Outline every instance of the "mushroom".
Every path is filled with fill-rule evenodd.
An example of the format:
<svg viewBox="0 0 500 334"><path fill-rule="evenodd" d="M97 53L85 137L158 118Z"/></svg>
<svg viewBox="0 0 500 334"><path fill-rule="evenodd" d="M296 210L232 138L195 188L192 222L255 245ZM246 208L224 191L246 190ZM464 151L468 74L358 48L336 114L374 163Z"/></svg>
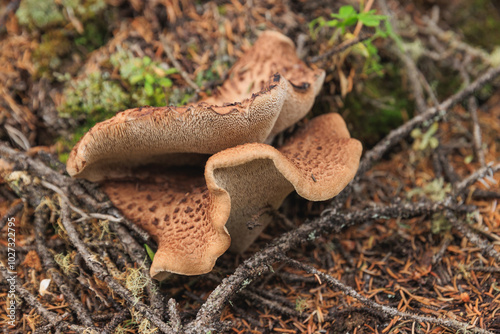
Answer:
<svg viewBox="0 0 500 334"><path fill-rule="evenodd" d="M289 38L277 32L267 31L262 34L251 49L235 63L229 73L229 78L214 95L192 105L181 107L141 107L127 110L106 121L97 124L84 136L71 152L67 165L67 170L70 175L85 178L92 181L128 176L134 167L154 162L165 164L195 164L200 162L199 154L213 154L227 148L250 142L270 142L275 135L303 118L311 108L324 80L325 72L319 69L313 71L297 57L293 43Z"/></svg>
<svg viewBox="0 0 500 334"><path fill-rule="evenodd" d="M357 169L362 149L360 142L350 137L343 119L337 114L332 113L317 117L279 149L263 143L249 143L226 149L211 156L206 163L204 177L195 170L151 167L143 170L133 179L104 182L104 189L112 201L128 218L148 232L159 243L151 269L151 276L161 281L170 273L197 275L211 271L217 258L231 246L232 251L243 252L254 240L271 220L270 216L262 215L256 228L249 230L246 223L265 208L278 208L288 194L295 189L300 196L313 201L327 200L338 194L353 178Z"/></svg>
<svg viewBox="0 0 500 334"><path fill-rule="evenodd" d="M213 96L187 107L146 107L127 110L91 129L72 150L67 165L67 172L72 176L100 182L113 203L128 218L151 234L159 244L151 269L151 277L162 280L170 273L193 275L207 273L212 269L217 258L229 248L237 252L243 252L259 234L272 218L262 213L267 208L278 208L286 196L295 189L299 195L310 200L326 200L338 194L352 179L357 169L361 152L361 144L350 137L344 122L338 114L327 114L313 119L306 128L296 133L287 144L278 149L266 144L278 133L301 119L311 108L324 80L324 71L310 69L297 58L293 44L290 39L276 32L264 32L254 45L230 70L229 78ZM258 226L250 231L246 223L258 216Z"/></svg>

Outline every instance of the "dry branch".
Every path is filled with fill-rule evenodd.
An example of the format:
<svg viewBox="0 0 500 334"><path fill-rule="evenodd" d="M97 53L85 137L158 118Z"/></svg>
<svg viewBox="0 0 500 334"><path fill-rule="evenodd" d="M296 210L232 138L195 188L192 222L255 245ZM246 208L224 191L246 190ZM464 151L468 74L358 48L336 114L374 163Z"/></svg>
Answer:
<svg viewBox="0 0 500 334"><path fill-rule="evenodd" d="M493 244L482 238L474 231L464 222L458 219L451 213L447 212L447 217L454 227L467 237L469 241L479 247L484 254L493 258L499 263L500 261L500 253L496 251Z"/></svg>
<svg viewBox="0 0 500 334"><path fill-rule="evenodd" d="M98 260L96 255L91 253L90 251L80 239L77 232L70 219L69 206L63 201L61 201L61 220L70 240L78 251L83 257L86 264L94 273L99 279L107 283L110 288L118 294L147 319L154 323L163 333L174 333L168 324L164 323L162 319L156 315L157 314L146 305L140 302L135 302L134 298L130 292L122 286L107 272L105 268Z"/></svg>
<svg viewBox="0 0 500 334"><path fill-rule="evenodd" d="M375 162L379 161L386 152L400 141L408 136L412 130L425 124L440 120L445 117L450 108L466 98L495 79L500 75L500 66L490 69L469 85L447 99L436 107L429 108L422 114L418 115L398 128L392 131L368 152L364 156L360 164L357 176L358 178L371 168Z"/></svg>
<svg viewBox="0 0 500 334"><path fill-rule="evenodd" d="M196 333L217 328L213 325L218 323L220 315L227 301L241 288L245 281L251 281L257 276L262 275L270 271L273 263L277 261L279 257L291 249L304 242L313 241L321 235L329 233L338 233L345 228L377 219L402 218L408 218L441 212L447 208L467 211L471 209L467 207L446 207L441 203L402 203L376 208L370 208L360 211L345 213L339 213L326 209L320 217L310 222L306 222L296 229L286 233L275 240L268 246L241 264L232 275L222 281L201 307L195 320L186 326L186 333Z"/></svg>
<svg viewBox="0 0 500 334"><path fill-rule="evenodd" d="M19 203L11 207L0 220L0 230L2 230L9 218L14 216L24 207L24 203L23 202L19 202Z"/></svg>
<svg viewBox="0 0 500 334"><path fill-rule="evenodd" d="M37 312L43 316L49 322L48 327L58 327L67 328L74 331L81 333L88 329L86 327L73 324L64 320L70 315L66 313L61 316L55 313L48 310L32 295L27 289L20 285L16 285L16 291L29 305L37 310ZM0 272L2 277L6 279L10 276L8 271L3 262L0 260Z"/></svg>
<svg viewBox="0 0 500 334"><path fill-rule="evenodd" d="M57 266L51 254L45 245L46 241L45 238L46 222L44 209L39 209L35 214L34 222L35 224L35 234L37 250L38 253L41 257L46 271L51 274L51 276L60 291L62 292L73 311L82 324L87 327L91 328L95 330L93 322L90 315L78 297L74 295L73 289L67 282L63 275L57 270Z"/></svg>

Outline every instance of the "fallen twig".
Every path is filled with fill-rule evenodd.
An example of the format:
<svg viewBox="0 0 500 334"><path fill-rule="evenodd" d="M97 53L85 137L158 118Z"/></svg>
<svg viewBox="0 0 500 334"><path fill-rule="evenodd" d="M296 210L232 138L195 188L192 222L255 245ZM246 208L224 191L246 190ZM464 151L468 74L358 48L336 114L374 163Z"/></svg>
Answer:
<svg viewBox="0 0 500 334"><path fill-rule="evenodd" d="M97 330L94 326L92 319L84 306L74 293L72 288L68 284L61 273L57 270L57 266L52 256L46 246L45 235L45 227L46 223L44 217L44 209L40 209L35 212L35 217L34 221L35 225L35 240L37 248L37 252L42 259L46 271L50 273L52 278L60 291L65 297L65 299L82 324L87 327Z"/></svg>
<svg viewBox="0 0 500 334"><path fill-rule="evenodd" d="M105 281L111 289L121 296L130 306L134 306L135 309L156 326L164 333L173 333L172 328L156 315L155 312L146 305L141 302L136 302L135 299L129 291L121 285L109 274L101 263L97 259L95 255L91 253L82 241L81 241L75 228L72 224L70 220L69 206L65 201L61 201L61 220L63 225L70 240L82 256L86 264L100 280Z"/></svg>
<svg viewBox="0 0 500 334"><path fill-rule="evenodd" d="M498 262L500 262L500 253L495 250L494 244L487 241L480 237L477 233L473 232L469 226L464 222L456 218L451 212L447 212L446 216L453 226L463 234L466 236L469 241L481 249L484 254L489 256L493 258Z"/></svg>
<svg viewBox="0 0 500 334"><path fill-rule="evenodd" d="M178 333L181 329L181 324L182 326L180 315L178 309L178 305L176 301L172 298L170 298L168 302L168 312L171 326L174 332Z"/></svg>
<svg viewBox="0 0 500 334"><path fill-rule="evenodd" d="M24 204L21 200L20 202L13 206L9 208L5 214L0 220L0 230L2 230L6 223L7 223L8 219L14 216L24 207Z"/></svg>
<svg viewBox="0 0 500 334"><path fill-rule="evenodd" d="M480 168L470 175L461 181L455 184L454 189L456 196L460 195L463 192L471 186L480 179L481 179L487 176L491 176L495 173L500 171L500 164L492 165L491 163L484 167Z"/></svg>
<svg viewBox="0 0 500 334"><path fill-rule="evenodd" d="M277 238L268 246L244 262L214 290L200 309L195 320L184 327L186 333L197 333L209 330L214 330L224 306L228 299L240 289L244 281L253 279L256 275L262 275L268 272L272 263L276 262L278 258L292 248L303 242L311 241L324 234L333 232L337 233L346 228L361 223L365 223L373 219L408 218L438 212L442 212L445 208L442 203L403 203L341 214L331 210L325 210L321 216L312 221L304 223L296 229L286 233Z"/></svg>
<svg viewBox="0 0 500 334"><path fill-rule="evenodd" d="M481 267L476 266L472 267L468 267L467 270L470 271L474 271L490 273L500 273L500 268L494 267Z"/></svg>

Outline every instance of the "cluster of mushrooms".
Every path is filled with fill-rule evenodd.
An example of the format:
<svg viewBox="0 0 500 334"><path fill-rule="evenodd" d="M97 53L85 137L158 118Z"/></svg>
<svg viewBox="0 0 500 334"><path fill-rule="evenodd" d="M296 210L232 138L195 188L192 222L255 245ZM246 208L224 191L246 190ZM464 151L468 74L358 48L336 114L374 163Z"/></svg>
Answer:
<svg viewBox="0 0 500 334"><path fill-rule="evenodd" d="M268 214L259 214L267 208L277 209L288 194L295 190L300 196L313 201L327 200L337 195L353 178L357 170L362 150L360 142L351 138L342 117L335 113L324 114L311 120L282 146L276 148L268 145L275 136L301 119L309 112L325 78L325 71L311 69L297 57L294 44L289 38L277 32L269 31L262 33L251 49L230 70L228 78L215 94L197 103L181 107L143 107L123 111L110 119L94 126L73 149L67 164L67 171L71 176L101 183L109 198L124 216L148 232L159 245L150 270L152 278L162 280L172 273L187 275L200 275L211 271L217 258L227 250L243 253L273 218ZM255 228L248 229L247 222L258 219Z"/></svg>

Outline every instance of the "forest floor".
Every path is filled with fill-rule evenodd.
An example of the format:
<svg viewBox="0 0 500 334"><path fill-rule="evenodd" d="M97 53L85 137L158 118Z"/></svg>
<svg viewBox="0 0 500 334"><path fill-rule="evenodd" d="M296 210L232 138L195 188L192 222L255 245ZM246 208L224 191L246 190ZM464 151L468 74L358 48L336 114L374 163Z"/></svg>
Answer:
<svg viewBox="0 0 500 334"><path fill-rule="evenodd" d="M141 1L134 0L12 1L0 0L0 272L0 325L4 333L467 333L500 333L500 15L500 6L494 0L407 1L283 1L273 0L192 2L187 0ZM223 254L210 274L191 277L174 276L160 283L149 279L150 264L144 244L155 250L156 245L124 219L115 208L100 204L106 200L97 185L69 178L64 166L71 148L90 127L124 109L145 105L186 104L208 95L226 79L227 71L264 30L277 30L290 37L297 46L298 55L311 66L326 70L325 84L310 114L298 124L299 128L313 116L335 111L343 116L353 137L363 142L364 152L356 179L338 196L330 202L309 202L294 194L289 196L271 224L244 255ZM330 15L346 5L374 9L386 18L379 29L354 24L336 28ZM15 316L10 318L10 305L15 305Z"/></svg>

